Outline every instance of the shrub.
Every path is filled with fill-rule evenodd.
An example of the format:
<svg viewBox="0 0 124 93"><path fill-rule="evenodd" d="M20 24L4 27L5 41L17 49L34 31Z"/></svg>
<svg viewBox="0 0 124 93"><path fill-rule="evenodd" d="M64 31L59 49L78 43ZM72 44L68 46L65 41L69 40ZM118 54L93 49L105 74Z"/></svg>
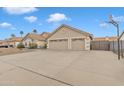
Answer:
<svg viewBox="0 0 124 93"><path fill-rule="evenodd" d="M29 45L29 49L36 49L37 48L37 44L35 43L30 43Z"/></svg>
<svg viewBox="0 0 124 93"><path fill-rule="evenodd" d="M47 44L45 44L44 48L46 49L47 48Z"/></svg>
<svg viewBox="0 0 124 93"><path fill-rule="evenodd" d="M21 49L26 47L24 45L23 43L19 43L17 46L17 48Z"/></svg>
<svg viewBox="0 0 124 93"><path fill-rule="evenodd" d="M41 49L46 49L47 48L47 44L45 44L38 47Z"/></svg>

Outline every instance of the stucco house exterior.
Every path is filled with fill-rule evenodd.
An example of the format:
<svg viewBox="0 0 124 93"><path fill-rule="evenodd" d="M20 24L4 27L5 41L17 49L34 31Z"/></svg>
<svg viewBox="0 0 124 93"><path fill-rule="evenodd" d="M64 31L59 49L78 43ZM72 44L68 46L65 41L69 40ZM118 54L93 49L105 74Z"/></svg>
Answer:
<svg viewBox="0 0 124 93"><path fill-rule="evenodd" d="M124 40L124 33L123 31L119 38L119 40Z"/></svg>
<svg viewBox="0 0 124 93"><path fill-rule="evenodd" d="M124 58L124 31L123 31L120 36L119 39L120 43L120 47L121 57Z"/></svg>
<svg viewBox="0 0 124 93"><path fill-rule="evenodd" d="M20 37L13 37L5 40L1 40L0 43L0 47L3 48L10 48L8 47L16 48L19 43L21 42L22 38Z"/></svg>
<svg viewBox="0 0 124 93"><path fill-rule="evenodd" d="M62 25L56 29L56 30L51 33L51 34L47 39L48 45L47 43L47 48L49 49L68 50L90 50L90 42L92 38L92 34L91 34L87 32L82 31L80 30L64 24Z"/></svg>
<svg viewBox="0 0 124 93"><path fill-rule="evenodd" d="M46 42L44 37L41 35L33 33L28 33L22 40L22 42L26 48L29 48L29 46L32 42L33 43L37 44L37 48L41 48L45 46Z"/></svg>
<svg viewBox="0 0 124 93"><path fill-rule="evenodd" d="M21 42L23 38L21 37L11 37L13 38L9 38L8 42L10 47L12 47L16 48L20 42Z"/></svg>
<svg viewBox="0 0 124 93"><path fill-rule="evenodd" d="M8 44L7 40L0 40L0 48L8 48L9 46L9 42Z"/></svg>

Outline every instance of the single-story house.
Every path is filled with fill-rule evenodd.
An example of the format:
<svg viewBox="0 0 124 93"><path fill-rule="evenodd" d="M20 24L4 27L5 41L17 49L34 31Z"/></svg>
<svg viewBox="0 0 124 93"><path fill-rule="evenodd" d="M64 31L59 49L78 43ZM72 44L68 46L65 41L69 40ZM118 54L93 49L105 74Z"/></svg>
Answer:
<svg viewBox="0 0 124 93"><path fill-rule="evenodd" d="M26 48L29 48L31 43L33 43L37 44L37 48L41 48L45 46L46 42L44 37L42 35L33 33L28 33L22 40L23 43Z"/></svg>
<svg viewBox="0 0 124 93"><path fill-rule="evenodd" d="M9 46L12 47L16 48L20 42L21 42L23 38L21 37L11 37L13 38L9 38L8 43L9 41Z"/></svg>
<svg viewBox="0 0 124 93"><path fill-rule="evenodd" d="M92 34L91 34L87 32L85 32L81 30L77 29L67 25L63 24L50 34L50 35L47 39L48 45L47 43L47 47L48 49L52 49L67 50L69 49L74 50L90 50L90 42L92 39Z"/></svg>
<svg viewBox="0 0 124 93"><path fill-rule="evenodd" d="M9 47L9 43L5 40L0 40L0 48L8 48Z"/></svg>
<svg viewBox="0 0 124 93"><path fill-rule="evenodd" d="M19 43L21 42L22 38L20 37L13 37L5 40L1 40L0 43L0 47L7 48L11 47L16 48Z"/></svg>
<svg viewBox="0 0 124 93"><path fill-rule="evenodd" d="M40 35L46 39L49 37L50 33L48 32L44 32Z"/></svg>

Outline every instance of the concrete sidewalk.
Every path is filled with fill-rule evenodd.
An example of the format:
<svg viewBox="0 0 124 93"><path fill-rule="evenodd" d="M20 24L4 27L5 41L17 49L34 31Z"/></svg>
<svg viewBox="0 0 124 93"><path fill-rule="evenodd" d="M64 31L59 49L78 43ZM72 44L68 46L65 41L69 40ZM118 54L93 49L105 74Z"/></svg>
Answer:
<svg viewBox="0 0 124 93"><path fill-rule="evenodd" d="M0 85L124 85L124 73L123 75L124 69L124 60L117 61L117 55L116 55L111 52L107 51L61 51L43 50L39 50L37 51L20 54L9 55L3 56L0 57Z"/></svg>

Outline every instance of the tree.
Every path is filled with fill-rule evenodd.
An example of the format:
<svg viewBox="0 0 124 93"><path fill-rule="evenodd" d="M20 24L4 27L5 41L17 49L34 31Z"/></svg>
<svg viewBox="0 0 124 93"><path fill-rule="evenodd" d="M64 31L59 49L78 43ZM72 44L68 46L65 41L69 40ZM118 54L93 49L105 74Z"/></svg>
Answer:
<svg viewBox="0 0 124 93"><path fill-rule="evenodd" d="M14 37L16 37L15 34L11 34L12 39Z"/></svg>
<svg viewBox="0 0 124 93"><path fill-rule="evenodd" d="M33 33L37 33L37 30L35 29L34 28Z"/></svg>
<svg viewBox="0 0 124 93"><path fill-rule="evenodd" d="M25 32L21 31L20 32L21 38L22 36L24 33Z"/></svg>

